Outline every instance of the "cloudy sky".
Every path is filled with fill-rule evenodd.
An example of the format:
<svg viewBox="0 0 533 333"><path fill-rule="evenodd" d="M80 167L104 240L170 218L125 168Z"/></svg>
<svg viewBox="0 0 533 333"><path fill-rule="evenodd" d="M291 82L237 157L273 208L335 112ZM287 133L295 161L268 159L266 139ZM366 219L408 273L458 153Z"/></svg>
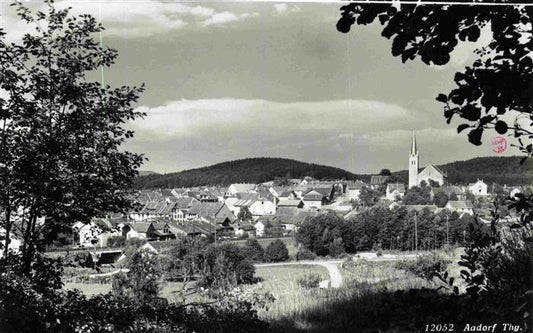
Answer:
<svg viewBox="0 0 533 333"><path fill-rule="evenodd" d="M335 3L211 2L180 2L136 0L82 1L57 1L59 7L72 6L74 13L91 13L104 24L103 43L118 50L120 56L116 64L104 72L106 83L117 86L147 84L137 108L147 113L147 118L130 124L137 136L125 145L128 150L145 153L149 160L141 169L162 172L178 171L246 157L282 157L334 166L358 173L378 172L382 167L394 170L406 169L411 136L416 131L422 164L438 164L480 156L492 156L490 140L496 133L488 133L481 147L470 146L465 135L456 135L456 126L446 125L441 104L433 99L438 93L450 91L454 73L473 61L474 44L463 44L454 51L451 62L443 67L428 67L418 60L405 64L390 55L390 41L380 36L380 25L358 26L348 34L341 34L335 29L340 5ZM28 28L17 21L7 3L2 2L0 23L15 42ZM481 43L486 42L488 34L483 34ZM505 154L517 153L509 148Z"/></svg>

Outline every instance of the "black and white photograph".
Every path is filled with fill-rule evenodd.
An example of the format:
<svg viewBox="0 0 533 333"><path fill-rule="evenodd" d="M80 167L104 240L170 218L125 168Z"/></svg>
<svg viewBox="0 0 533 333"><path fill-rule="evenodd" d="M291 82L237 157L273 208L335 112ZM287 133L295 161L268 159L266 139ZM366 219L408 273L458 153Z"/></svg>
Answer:
<svg viewBox="0 0 533 333"><path fill-rule="evenodd" d="M529 0L335 0L281 1L259 0L0 0L0 333L76 333L265 332L288 333L533 332L533 3Z"/></svg>

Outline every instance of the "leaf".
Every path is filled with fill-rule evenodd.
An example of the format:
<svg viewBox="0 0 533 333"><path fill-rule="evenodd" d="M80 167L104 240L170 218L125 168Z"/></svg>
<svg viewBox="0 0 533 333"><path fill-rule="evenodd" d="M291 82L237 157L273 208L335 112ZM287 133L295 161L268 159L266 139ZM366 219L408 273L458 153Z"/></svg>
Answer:
<svg viewBox="0 0 533 333"><path fill-rule="evenodd" d="M469 142L470 142L474 145L479 146L482 144L481 139L483 131L483 127L479 127L469 132L468 137Z"/></svg>
<svg viewBox="0 0 533 333"><path fill-rule="evenodd" d="M506 133L508 129L508 124L503 121L500 120L496 122L495 126L495 130L500 134L504 134Z"/></svg>
<svg viewBox="0 0 533 333"><path fill-rule="evenodd" d="M446 95L441 93L442 94L439 94L436 98L436 100L443 103L447 103L448 99Z"/></svg>
<svg viewBox="0 0 533 333"><path fill-rule="evenodd" d="M481 109L473 105L469 104L468 104L461 109L459 113L461 117L471 121L476 121L480 118L481 114Z"/></svg>
<svg viewBox="0 0 533 333"><path fill-rule="evenodd" d="M470 125L466 124L462 124L457 127L457 131L458 135L460 133L465 129L470 127Z"/></svg>

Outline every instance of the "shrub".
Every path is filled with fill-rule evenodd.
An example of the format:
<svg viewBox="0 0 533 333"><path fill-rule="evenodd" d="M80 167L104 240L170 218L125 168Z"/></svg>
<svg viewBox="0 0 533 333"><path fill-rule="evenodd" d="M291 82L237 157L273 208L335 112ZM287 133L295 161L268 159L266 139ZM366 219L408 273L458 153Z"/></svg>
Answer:
<svg viewBox="0 0 533 333"><path fill-rule="evenodd" d="M316 255L311 251L303 247L300 247L297 252L296 255L296 260L312 260L316 258Z"/></svg>
<svg viewBox="0 0 533 333"><path fill-rule="evenodd" d="M447 266L451 263L451 261L442 257L442 256L435 253L431 253L433 254L420 256L415 260L404 260L397 263L397 268L407 271L417 276L427 280L431 282L435 273L440 273L446 270Z"/></svg>
<svg viewBox="0 0 533 333"><path fill-rule="evenodd" d="M208 246L204 252L205 260L201 269L201 279L199 285L207 287L216 287L222 289L226 289L231 287L236 284L247 283L252 283L255 272L255 268L251 262L245 258L240 247L232 243L218 245L212 244Z"/></svg>
<svg viewBox="0 0 533 333"><path fill-rule="evenodd" d="M121 247L126 245L126 237L124 236L110 236L107 241L107 245L110 247Z"/></svg>
<svg viewBox="0 0 533 333"><path fill-rule="evenodd" d="M297 282L300 287L307 289L317 288L318 287L321 280L321 276L316 273L309 273L304 275L297 279Z"/></svg>
<svg viewBox="0 0 533 333"><path fill-rule="evenodd" d="M289 255L288 250L284 242L279 239L277 239L268 245L265 250L265 260L269 262L281 262L286 261L289 259Z"/></svg>
<svg viewBox="0 0 533 333"><path fill-rule="evenodd" d="M249 260L253 262L262 262L264 259L264 250L262 246L260 244L257 239L251 238L247 239L247 240L242 248L242 252L244 257Z"/></svg>

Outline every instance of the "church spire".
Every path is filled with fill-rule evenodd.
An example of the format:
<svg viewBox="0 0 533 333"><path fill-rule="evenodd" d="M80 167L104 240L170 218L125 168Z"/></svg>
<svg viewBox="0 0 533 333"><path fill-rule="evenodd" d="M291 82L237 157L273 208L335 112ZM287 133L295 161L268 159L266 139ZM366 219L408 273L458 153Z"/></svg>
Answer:
<svg viewBox="0 0 533 333"><path fill-rule="evenodd" d="M413 155L417 154L416 138L415 133L413 130L412 146L411 147L411 155Z"/></svg>

